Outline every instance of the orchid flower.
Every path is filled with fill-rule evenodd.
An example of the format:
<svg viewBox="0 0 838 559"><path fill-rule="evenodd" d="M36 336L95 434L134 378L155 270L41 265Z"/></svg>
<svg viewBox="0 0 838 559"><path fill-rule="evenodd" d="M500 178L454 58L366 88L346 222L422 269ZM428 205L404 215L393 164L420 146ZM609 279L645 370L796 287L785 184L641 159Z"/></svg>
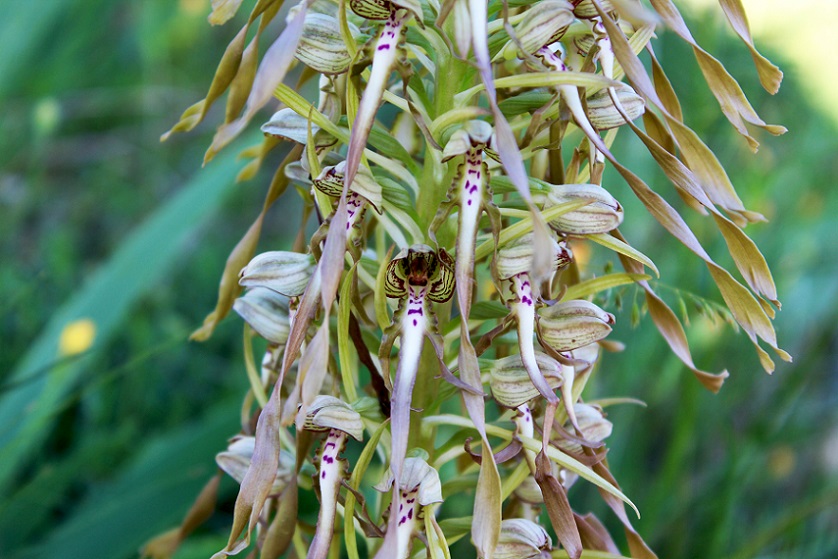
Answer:
<svg viewBox="0 0 838 559"><path fill-rule="evenodd" d="M433 515L432 505L442 502L441 485L438 472L427 463L424 458L411 456L405 459L400 478L394 472L388 473L375 488L386 493L392 486L393 494L400 498L392 500L390 512L391 519L390 526L396 529L388 528L383 545L376 558L385 550L393 550L393 555L388 555L386 559L409 559L414 533L420 530L420 515Z"/></svg>
<svg viewBox="0 0 838 559"><path fill-rule="evenodd" d="M342 481L347 478L346 471L348 466L346 460L340 457L346 445L347 437L350 436L359 441L363 439L363 425L360 415L348 405L336 398L328 396L318 396L307 410L304 429L316 432L328 432L318 451L319 469L316 476L320 495L320 507L315 535L311 543L306 559L326 559L331 544L338 503L338 495Z"/></svg>

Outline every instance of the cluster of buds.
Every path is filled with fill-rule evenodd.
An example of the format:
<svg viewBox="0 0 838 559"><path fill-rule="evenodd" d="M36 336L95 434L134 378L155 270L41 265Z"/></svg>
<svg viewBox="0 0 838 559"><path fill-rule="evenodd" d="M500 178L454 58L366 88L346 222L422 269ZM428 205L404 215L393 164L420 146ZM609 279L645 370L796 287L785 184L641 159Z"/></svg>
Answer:
<svg viewBox="0 0 838 559"><path fill-rule="evenodd" d="M548 0L514 5L483 0L302 0L288 11L285 27L254 74L257 40L284 2L260 0L226 54L206 99L188 110L173 131L195 127L224 88L231 87L226 118L207 155L207 160L239 133L273 94L283 105L262 127L264 141L243 175L252 176L271 148L290 147L271 184L262 213L229 260L217 308L196 336L205 338L232 307L246 322L246 356L252 357L253 332L266 341L261 373L248 361L251 390L244 408L242 432L218 458L219 466L241 483L229 543L216 557L236 554L250 545L252 532L261 557L279 557L293 545L297 556L318 559L339 555L339 545L358 558L358 537L365 539L368 557L407 559L422 545L432 559L450 557L447 541L469 536L481 558L552 557L553 542L540 522L545 510L564 553L577 559L585 549L616 555L621 551L596 517L575 513L567 493L579 478L596 484L631 536L633 557L655 557L631 525L622 506L632 503L618 488L604 458L612 427L601 405L587 399L586 385L602 366L602 351L622 348L609 338L616 319L607 309L623 289L645 295L654 322L674 350L705 386L717 391L727 373L709 374L694 366L679 321L649 284L656 265L622 236L623 208L602 176L611 163L654 218L707 264L736 320L758 348L766 368L771 361L758 342L766 342L783 358L769 323L776 294L767 267L740 227L762 217L744 209L714 155L682 121L681 110L649 43L660 20L693 41L670 1L653 2L654 13L637 2L598 0ZM622 129L637 134L690 207L713 215L748 286L742 285L707 255L676 210L610 153L613 136ZM293 250L253 254L268 207L293 183L303 200L302 223ZM710 86L739 131L743 120L777 134L782 129L762 122L724 69ZM455 492L473 495L473 515L439 524L435 517ZM298 491L311 487L321 506L313 536L297 516ZM310 101L282 82L296 65L300 84L317 76L317 101ZM214 2L213 23L224 23L243 2ZM373 503L363 489L377 472L382 496ZM654 86L637 55L648 50L655 72ZM727 15L742 22L736 3L724 3ZM767 83L779 82L768 66L759 62ZM243 41L258 21L258 32L248 48ZM695 45L702 63L711 56ZM602 273L592 262L609 260ZM626 271L611 271L617 259ZM480 451L470 445L476 432Z"/></svg>

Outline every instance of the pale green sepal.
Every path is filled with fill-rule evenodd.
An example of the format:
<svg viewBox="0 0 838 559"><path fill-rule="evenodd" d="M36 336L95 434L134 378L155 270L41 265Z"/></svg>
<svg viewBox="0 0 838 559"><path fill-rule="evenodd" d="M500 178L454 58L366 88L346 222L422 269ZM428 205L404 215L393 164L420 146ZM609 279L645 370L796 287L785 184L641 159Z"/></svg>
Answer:
<svg viewBox="0 0 838 559"><path fill-rule="evenodd" d="M557 303L552 306L539 309L539 330L542 341L557 351L569 351L593 343L606 337L611 331L611 326L615 321L614 315L606 312L596 305L584 300L571 300Z"/></svg>
<svg viewBox="0 0 838 559"><path fill-rule="evenodd" d="M326 74L339 74L345 72L349 67L351 60L351 56L344 42L340 29L340 25L336 17L323 13L309 12L306 17L302 36L296 50L296 58L316 71ZM358 37L361 32L355 26L350 24L350 31L354 37Z"/></svg>
<svg viewBox="0 0 838 559"><path fill-rule="evenodd" d="M234 301L233 308L259 335L274 344L281 345L286 344L290 331L289 310L286 298L282 295L270 289L263 287L255 287L250 289L241 297Z"/></svg>
<svg viewBox="0 0 838 559"><path fill-rule="evenodd" d="M263 133L288 139L301 144L305 145L307 141L309 126L308 119L298 114L293 109L285 107L272 115L271 119L260 127ZM312 134L316 135L320 128L312 123Z"/></svg>
<svg viewBox="0 0 838 559"><path fill-rule="evenodd" d="M615 198L603 187L595 184L563 184L561 185L550 185L550 189L544 201L545 209L574 200L583 199L591 200L589 204L550 220L549 225L554 229L562 233L577 235L604 233L614 230L623 222L623 208Z"/></svg>
<svg viewBox="0 0 838 559"><path fill-rule="evenodd" d="M240 273L239 284L249 288L259 286L267 288L290 297L302 295L314 272L316 265L313 255L284 251L273 251L256 255Z"/></svg>
<svg viewBox="0 0 838 559"><path fill-rule="evenodd" d="M552 543L545 529L530 520L520 518L504 520L501 525L501 531L493 559L531 559L542 557L542 551L549 551L552 547Z"/></svg>
<svg viewBox="0 0 838 559"><path fill-rule="evenodd" d="M600 90L587 98L586 103L587 114L592 125L599 130L606 130L620 126L626 123L621 113L615 105L608 90ZM613 88L623 111L632 121L641 116L645 111L645 102L641 96L637 94L633 88L626 84L622 84L622 86Z"/></svg>
<svg viewBox="0 0 838 559"><path fill-rule="evenodd" d="M493 396L498 403L509 408L516 408L539 395L538 389L534 386L519 354L515 354L495 361L488 371L490 376L490 384ZM552 390L558 388L563 383L562 365L551 357L541 352L535 351L535 358L539 369Z"/></svg>
<svg viewBox="0 0 838 559"><path fill-rule="evenodd" d="M325 395L321 395L316 397L307 410L304 428L313 431L338 430L346 433L359 441L363 439L364 426L360 414L348 404L337 398Z"/></svg>

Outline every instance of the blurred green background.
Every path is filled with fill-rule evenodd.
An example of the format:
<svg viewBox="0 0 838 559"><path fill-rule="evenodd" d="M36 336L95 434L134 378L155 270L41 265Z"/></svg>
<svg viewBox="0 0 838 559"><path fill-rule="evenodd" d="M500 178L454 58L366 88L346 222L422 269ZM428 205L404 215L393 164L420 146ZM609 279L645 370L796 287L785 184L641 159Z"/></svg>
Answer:
<svg viewBox="0 0 838 559"><path fill-rule="evenodd" d="M226 320L207 344L188 343L185 339L211 309L226 256L257 214L269 175L235 185L235 152L249 144L240 141L205 169L199 166L220 112L193 133L157 141L188 105L203 97L221 53L237 27L210 28L208 0L41 0L6 0L0 25L0 230L0 465L0 558L133 557L146 539L177 524L214 468L213 456L238 429L240 398L246 387L238 319ZM611 408L610 468L644 515L635 525L661 557L828 558L838 556L838 339L838 260L836 118L813 101L822 85L776 34L759 46L787 72L781 92L773 98L761 91L747 52L717 15L699 9L692 12L696 39L728 65L767 122L785 124L791 131L780 139L759 134L763 148L754 156L721 115L687 48L666 32L655 48L680 95L689 123L719 155L746 204L771 220L748 228L772 266L784 306L775 321L781 345L795 356L795 364L780 364L773 376L764 375L746 337L691 307L689 335L697 365L711 371L730 370L731 376L718 396L703 391L668 350L647 317L632 329L632 291L625 291L614 337L627 343L627 352L608 356L592 390L598 396L637 396L649 405ZM659 263L663 276L657 290L672 302L673 286L718 301L706 270L683 249L666 238L616 178L613 191L626 207L626 236ZM225 479L218 513L180 548L178 558L207 557L225 542L236 486ZM288 248L299 215L289 194L268 214L262 248ZM617 150L657 191L673 193L640 145L623 134ZM691 214L688 220L713 256L727 265L723 243L709 222ZM594 491L577 483L570 498L578 511L593 510L614 525ZM797 26L785 36L814 33L812 27ZM272 154L263 168L274 169L279 154Z"/></svg>

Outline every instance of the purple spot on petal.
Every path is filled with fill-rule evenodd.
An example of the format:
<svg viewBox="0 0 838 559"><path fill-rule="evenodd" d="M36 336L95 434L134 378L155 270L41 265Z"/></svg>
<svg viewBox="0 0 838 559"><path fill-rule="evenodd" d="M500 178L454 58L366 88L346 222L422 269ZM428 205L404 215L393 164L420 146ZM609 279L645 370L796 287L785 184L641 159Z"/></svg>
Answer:
<svg viewBox="0 0 838 559"><path fill-rule="evenodd" d="M321 474L321 478L324 479L326 478L327 472L325 471L324 470Z"/></svg>
<svg viewBox="0 0 838 559"><path fill-rule="evenodd" d="M413 326L417 326L418 324L417 320L415 318L413 321Z"/></svg>
<svg viewBox="0 0 838 559"><path fill-rule="evenodd" d="M384 45L379 45L377 49L379 51L385 50L389 50L390 49L390 45L388 44L382 44Z"/></svg>
<svg viewBox="0 0 838 559"><path fill-rule="evenodd" d="M472 201L470 198L467 202L467 203L470 207L472 205Z"/></svg>

